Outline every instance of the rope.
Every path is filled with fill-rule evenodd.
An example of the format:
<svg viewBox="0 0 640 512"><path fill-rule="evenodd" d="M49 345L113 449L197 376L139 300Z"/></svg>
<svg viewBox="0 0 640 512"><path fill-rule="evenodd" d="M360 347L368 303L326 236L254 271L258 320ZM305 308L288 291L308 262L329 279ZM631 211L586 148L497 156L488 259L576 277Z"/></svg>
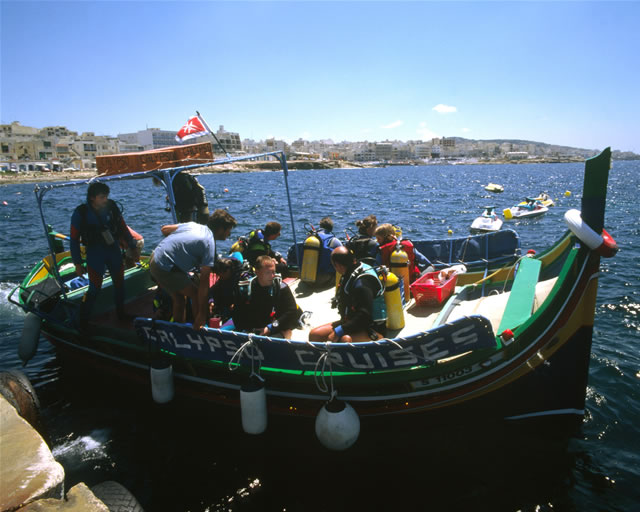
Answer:
<svg viewBox="0 0 640 512"><path fill-rule="evenodd" d="M327 342L326 345L327 351L321 355L316 364L314 371L314 380L317 387L322 393L329 392L329 400L332 400L337 395L337 391L334 388L332 369L332 363L330 355L330 349L331 342ZM328 365L329 369L329 387L327 384L325 376L325 369ZM318 378L318 368L322 362L322 367L320 371L320 381Z"/></svg>
<svg viewBox="0 0 640 512"><path fill-rule="evenodd" d="M247 357L251 360L251 372L250 376L259 376L259 366L258 369L258 373L255 372L255 355L254 350L257 350L257 346L254 345L253 334L249 333L248 336L249 340L242 344L238 350L234 354L230 360L228 364L229 370L233 371L237 370L240 366L240 358L244 355L245 351L251 350L250 357L247 353ZM237 362L234 363L234 361L237 357Z"/></svg>

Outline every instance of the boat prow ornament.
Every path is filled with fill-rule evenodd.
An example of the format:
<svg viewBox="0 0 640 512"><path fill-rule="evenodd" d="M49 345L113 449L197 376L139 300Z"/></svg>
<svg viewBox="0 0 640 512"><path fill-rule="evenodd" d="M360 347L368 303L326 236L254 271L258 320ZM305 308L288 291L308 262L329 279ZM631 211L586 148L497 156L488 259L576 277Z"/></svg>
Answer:
<svg viewBox="0 0 640 512"><path fill-rule="evenodd" d="M582 219L581 212L576 209L572 209L565 212L564 219L569 228L586 246L595 251L603 257L609 258L614 256L618 251L618 247L616 242L604 228L601 235L597 233Z"/></svg>

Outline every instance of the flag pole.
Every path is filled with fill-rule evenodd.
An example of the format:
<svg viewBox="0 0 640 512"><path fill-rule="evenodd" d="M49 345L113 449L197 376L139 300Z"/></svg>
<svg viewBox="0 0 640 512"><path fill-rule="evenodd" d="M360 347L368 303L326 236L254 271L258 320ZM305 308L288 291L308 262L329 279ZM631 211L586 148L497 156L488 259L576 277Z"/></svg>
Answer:
<svg viewBox="0 0 640 512"><path fill-rule="evenodd" d="M220 142L217 138L215 134L210 128L198 111L196 111L196 113L198 117L204 126L209 132L213 137L222 151L224 152L228 159L229 157L230 159L230 154L226 151Z"/></svg>

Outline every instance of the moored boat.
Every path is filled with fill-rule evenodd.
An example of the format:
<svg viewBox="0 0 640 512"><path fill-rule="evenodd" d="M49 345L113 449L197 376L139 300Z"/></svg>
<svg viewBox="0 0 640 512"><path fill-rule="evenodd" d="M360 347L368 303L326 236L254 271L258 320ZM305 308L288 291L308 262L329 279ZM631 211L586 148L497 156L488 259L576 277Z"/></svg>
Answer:
<svg viewBox="0 0 640 512"><path fill-rule="evenodd" d="M540 202L543 206L547 207L551 207L555 206L555 203L551 197L546 192L542 192L537 197L531 198L534 200ZM527 200L521 202L518 206L526 206L527 204Z"/></svg>
<svg viewBox="0 0 640 512"><path fill-rule="evenodd" d="M498 216L495 211L495 206L486 206L481 216L477 217L472 223L470 227L470 232L473 233L494 232L499 230L502 226L503 222Z"/></svg>
<svg viewBox="0 0 640 512"><path fill-rule="evenodd" d="M328 401L340 400L349 404L364 429L384 418L396 418L398 429L405 421L426 426L454 421L490 422L507 420L566 419L579 424L583 415L601 253L579 238L590 229L598 236L603 232L610 149L586 162L580 233L562 231L556 243L538 256L520 255L518 247L490 257L491 241L509 230L457 241L413 242L442 271L460 261L467 261L467 272L457 274L449 296L434 293L425 300L407 297L403 309L405 327L390 330L387 338L378 341L347 344L308 342L309 325L302 324L287 340L216 328L193 329L190 325L153 320L152 303L155 290L144 256L140 265L126 271L127 309L137 317L134 324L119 322L111 303L110 278L106 278L87 333L79 333L70 321L87 287L71 288L70 282L74 275L69 254L54 247L54 234L47 230L51 251L9 296L28 313L20 349L26 356L32 351L25 347L42 333L73 364L97 371L96 375L117 376L147 391L161 369L170 379L177 400L189 398L234 407L239 411L221 419L237 422L247 384L260 375L267 416L279 415L292 422L317 416ZM330 307L333 289L310 293L294 276L289 282L302 309L311 313L310 322L316 325L337 318L337 312ZM112 177L116 179L161 178L195 167L191 166ZM42 194L57 187L35 188L40 209ZM268 154L280 160L286 173L286 158L278 152ZM215 165L230 162L228 158L206 164Z"/></svg>
<svg viewBox="0 0 640 512"><path fill-rule="evenodd" d="M532 198L526 198L523 202L510 208L504 209L503 213L505 220L516 219L531 218L540 216L548 211L548 207L544 206L540 201Z"/></svg>
<svg viewBox="0 0 640 512"><path fill-rule="evenodd" d="M493 183L490 183L483 187L487 191L495 193L500 193L504 191L504 187L502 185Z"/></svg>

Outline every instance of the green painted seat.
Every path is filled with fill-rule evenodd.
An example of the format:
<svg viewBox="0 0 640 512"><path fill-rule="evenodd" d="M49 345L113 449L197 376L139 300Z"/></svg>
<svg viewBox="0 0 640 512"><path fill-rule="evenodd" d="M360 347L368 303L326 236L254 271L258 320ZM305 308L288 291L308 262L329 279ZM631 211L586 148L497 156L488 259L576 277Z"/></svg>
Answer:
<svg viewBox="0 0 640 512"><path fill-rule="evenodd" d="M514 329L524 323L531 315L533 310L536 286L539 277L541 266L541 261L531 258L524 258L519 265L505 310L497 332L498 334L502 333L505 329Z"/></svg>

